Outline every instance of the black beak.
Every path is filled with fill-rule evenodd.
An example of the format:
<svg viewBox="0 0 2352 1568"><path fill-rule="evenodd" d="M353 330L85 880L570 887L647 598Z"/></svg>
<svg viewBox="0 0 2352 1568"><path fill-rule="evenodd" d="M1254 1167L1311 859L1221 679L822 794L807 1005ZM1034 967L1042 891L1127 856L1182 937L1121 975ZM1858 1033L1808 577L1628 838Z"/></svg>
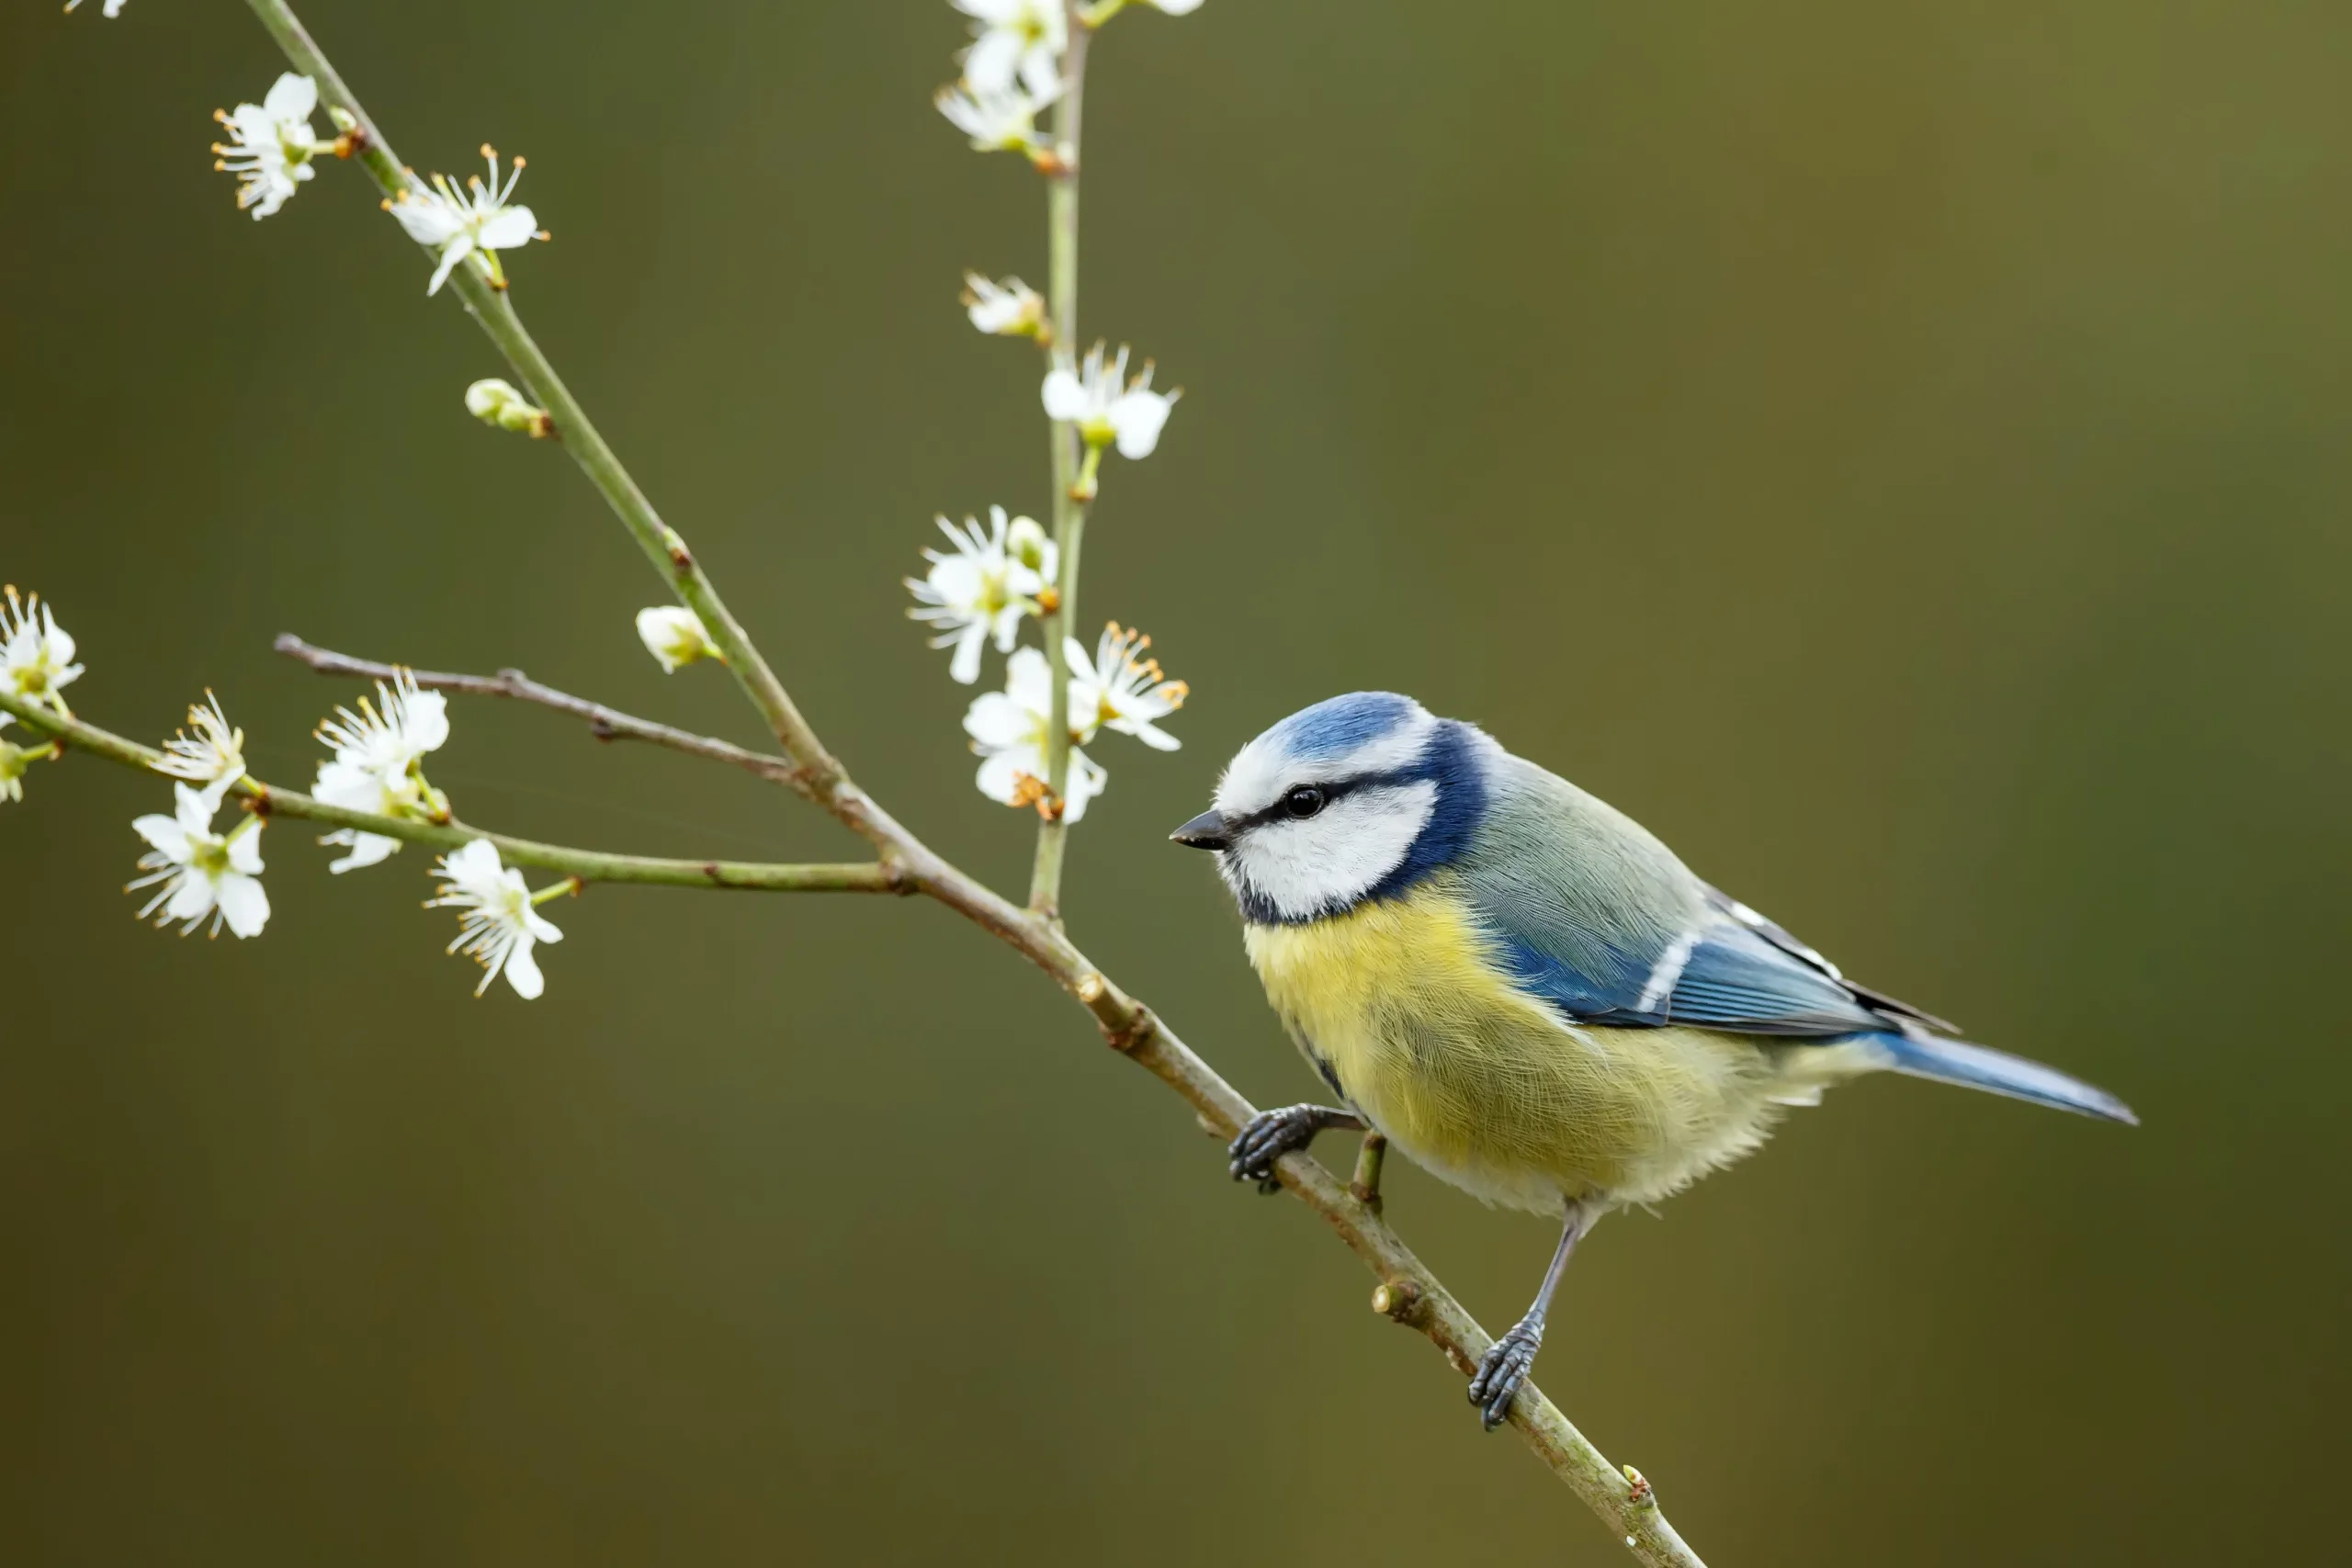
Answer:
<svg viewBox="0 0 2352 1568"><path fill-rule="evenodd" d="M1228 849L1231 843L1226 820L1214 809L1185 822L1170 835L1171 841L1202 850L1219 851Z"/></svg>

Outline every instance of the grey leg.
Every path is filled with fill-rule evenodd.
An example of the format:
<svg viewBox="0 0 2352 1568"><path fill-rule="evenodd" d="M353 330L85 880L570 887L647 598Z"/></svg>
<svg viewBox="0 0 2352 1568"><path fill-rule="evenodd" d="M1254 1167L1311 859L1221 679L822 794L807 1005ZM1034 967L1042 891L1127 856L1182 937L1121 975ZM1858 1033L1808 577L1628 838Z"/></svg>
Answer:
<svg viewBox="0 0 2352 1568"><path fill-rule="evenodd" d="M1252 1118L1228 1147L1229 1171L1235 1180L1256 1180L1261 1193L1270 1193L1280 1189L1272 1170L1273 1161L1283 1154L1306 1148L1318 1132L1335 1127L1363 1131L1367 1124L1351 1111L1311 1104L1299 1104L1261 1112Z"/></svg>
<svg viewBox="0 0 2352 1568"><path fill-rule="evenodd" d="M1542 1339L1550 1305L1569 1258L1581 1236L1589 1232L1599 1216L1582 1206L1570 1206L1559 1243L1532 1304L1520 1321L1488 1349L1468 1388L1469 1402L1481 1407L1482 1427L1489 1430L1505 1421L1515 1395L1528 1375Z"/></svg>

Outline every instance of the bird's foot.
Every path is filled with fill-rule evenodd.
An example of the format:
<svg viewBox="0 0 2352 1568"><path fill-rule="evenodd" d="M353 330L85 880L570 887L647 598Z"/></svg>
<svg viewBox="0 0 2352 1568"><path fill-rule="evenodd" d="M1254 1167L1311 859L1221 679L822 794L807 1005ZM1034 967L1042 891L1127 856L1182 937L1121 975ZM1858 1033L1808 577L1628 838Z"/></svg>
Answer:
<svg viewBox="0 0 2352 1568"><path fill-rule="evenodd" d="M1355 1120L1351 1113L1312 1104L1298 1104L1263 1111L1251 1118L1228 1147L1229 1171L1234 1180L1254 1180L1261 1193L1276 1192L1280 1185L1272 1167L1282 1155L1306 1148L1317 1133L1343 1121L1351 1122Z"/></svg>
<svg viewBox="0 0 2352 1568"><path fill-rule="evenodd" d="M1489 1348L1468 1388L1468 1401L1480 1407L1482 1427L1489 1431L1505 1421L1517 1393L1525 1382L1543 1338L1544 1320L1532 1314L1518 1323Z"/></svg>

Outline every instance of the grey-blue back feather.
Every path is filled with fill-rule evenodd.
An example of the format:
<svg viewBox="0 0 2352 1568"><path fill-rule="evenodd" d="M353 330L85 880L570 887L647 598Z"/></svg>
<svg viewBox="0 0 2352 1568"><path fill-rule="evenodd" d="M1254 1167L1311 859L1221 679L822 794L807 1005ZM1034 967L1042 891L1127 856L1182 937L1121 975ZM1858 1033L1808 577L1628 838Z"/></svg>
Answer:
<svg viewBox="0 0 2352 1568"><path fill-rule="evenodd" d="M1457 866L1472 906L1502 941L1527 984L1577 1018L1597 1019L1632 1008L1658 958L1702 913L1700 885L1663 844L1622 814L1563 779L1496 748L1487 754L1488 810Z"/></svg>
<svg viewBox="0 0 2352 1568"><path fill-rule="evenodd" d="M1498 750L1489 755L1487 813L1459 867L1471 903L1496 934L1521 983L1578 1021L1636 1027L1683 1024L1794 1040L1830 1040L1928 1020L1925 1014L1847 983L1829 962L1781 929L1699 880L1656 836L1595 797L1533 764Z"/></svg>

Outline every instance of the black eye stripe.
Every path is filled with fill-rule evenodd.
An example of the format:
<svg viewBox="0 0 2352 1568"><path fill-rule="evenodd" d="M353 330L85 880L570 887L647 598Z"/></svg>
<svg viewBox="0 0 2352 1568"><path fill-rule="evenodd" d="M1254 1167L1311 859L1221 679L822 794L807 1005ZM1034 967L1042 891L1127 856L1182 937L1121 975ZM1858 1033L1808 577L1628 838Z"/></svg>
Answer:
<svg viewBox="0 0 2352 1568"><path fill-rule="evenodd" d="M1289 786L1272 804L1234 823L1234 831L1243 831L1273 822L1306 819L1293 816L1288 807L1289 796L1298 789L1311 787L1320 790L1324 800L1317 813L1359 789L1374 785L1406 782L1413 775L1398 774L1379 774L1330 783L1314 782Z"/></svg>

